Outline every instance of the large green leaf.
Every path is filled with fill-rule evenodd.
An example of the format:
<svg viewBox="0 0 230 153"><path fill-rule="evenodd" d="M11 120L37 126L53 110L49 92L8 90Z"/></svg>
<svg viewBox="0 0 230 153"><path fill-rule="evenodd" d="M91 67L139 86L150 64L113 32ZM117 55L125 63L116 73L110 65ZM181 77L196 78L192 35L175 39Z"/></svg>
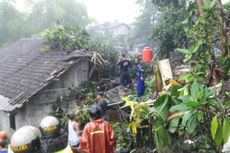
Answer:
<svg viewBox="0 0 230 153"><path fill-rule="evenodd" d="M196 108L200 105L199 103L195 102L184 102L186 103L182 103L191 109Z"/></svg>
<svg viewBox="0 0 230 153"><path fill-rule="evenodd" d="M222 129L221 125L218 125L218 127L215 138L215 142L217 146L220 146L222 143L223 138L222 137L222 130L220 129Z"/></svg>
<svg viewBox="0 0 230 153"><path fill-rule="evenodd" d="M187 125L187 129L188 133L192 134L196 128L198 123L197 116L197 114L192 115L194 116L190 116L192 117L188 120Z"/></svg>
<svg viewBox="0 0 230 153"><path fill-rule="evenodd" d="M228 140L230 135L230 126L229 119L228 118L224 118L223 126L222 127L222 131L224 144L227 143Z"/></svg>
<svg viewBox="0 0 230 153"><path fill-rule="evenodd" d="M229 100L224 103L224 104L226 107L230 107L230 100Z"/></svg>
<svg viewBox="0 0 230 153"><path fill-rule="evenodd" d="M191 51L189 49L185 49L177 48L177 50L185 54L191 54Z"/></svg>
<svg viewBox="0 0 230 153"><path fill-rule="evenodd" d="M167 96L162 96L162 98L158 98L158 99L155 103L155 107L158 113L163 120L166 121L168 116L169 111L169 107L170 103L169 100L169 96L165 95Z"/></svg>
<svg viewBox="0 0 230 153"><path fill-rule="evenodd" d="M211 125L211 134L214 141L215 139L216 134L218 127L218 120L217 116L216 116L212 118Z"/></svg>
<svg viewBox="0 0 230 153"><path fill-rule="evenodd" d="M203 44L202 40L200 40L192 46L190 50L191 50L192 54L193 53L197 52L202 45Z"/></svg>
<svg viewBox="0 0 230 153"><path fill-rule="evenodd" d="M157 109L159 107L164 103L167 96L168 95L163 95L161 96L155 101L154 105Z"/></svg>
<svg viewBox="0 0 230 153"><path fill-rule="evenodd" d="M179 81L185 81L187 83L192 82L194 80L194 76L190 73L188 74L187 74L180 76Z"/></svg>
<svg viewBox="0 0 230 153"><path fill-rule="evenodd" d="M182 127L186 127L188 121L191 117L192 116L192 112L191 111L187 111L183 114L185 115L183 116L181 125Z"/></svg>
<svg viewBox="0 0 230 153"><path fill-rule="evenodd" d="M197 81L198 80L194 80L193 84L192 85L190 90L191 94L195 101L196 100L197 101L198 100L198 96L200 91L199 89L200 87Z"/></svg>
<svg viewBox="0 0 230 153"><path fill-rule="evenodd" d="M185 63L189 61L192 57L192 54L186 54L184 59L183 62L185 62Z"/></svg>
<svg viewBox="0 0 230 153"><path fill-rule="evenodd" d="M167 145L171 144L171 140L165 127L164 128L164 124L162 120L160 119L159 118L156 122L156 123L153 133L154 131L154 140L155 144L157 147L158 148L162 148L166 146Z"/></svg>
<svg viewBox="0 0 230 153"><path fill-rule="evenodd" d="M170 121L168 131L172 133L175 133L177 129L179 122L180 118L176 118Z"/></svg>
<svg viewBox="0 0 230 153"><path fill-rule="evenodd" d="M191 95L187 95L183 96L179 96L178 99L182 101L184 103L188 102L193 101L193 97L192 99Z"/></svg>
<svg viewBox="0 0 230 153"><path fill-rule="evenodd" d="M171 106L170 112L182 112L186 111L190 109L189 107L182 103L183 104L176 105L172 107Z"/></svg>

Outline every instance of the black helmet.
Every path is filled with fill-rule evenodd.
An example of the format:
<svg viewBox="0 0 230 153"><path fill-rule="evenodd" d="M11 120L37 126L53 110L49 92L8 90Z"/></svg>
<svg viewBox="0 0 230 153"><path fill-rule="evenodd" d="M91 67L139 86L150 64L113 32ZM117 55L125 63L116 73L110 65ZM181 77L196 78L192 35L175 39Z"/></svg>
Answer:
<svg viewBox="0 0 230 153"><path fill-rule="evenodd" d="M41 146L40 139L41 134L38 128L36 128L32 126L24 126L16 131L11 138L10 145L11 150L15 153L35 153L40 150Z"/></svg>
<svg viewBox="0 0 230 153"><path fill-rule="evenodd" d="M96 105L94 105L90 107L89 111L90 117L94 119L98 119L101 118L101 107Z"/></svg>

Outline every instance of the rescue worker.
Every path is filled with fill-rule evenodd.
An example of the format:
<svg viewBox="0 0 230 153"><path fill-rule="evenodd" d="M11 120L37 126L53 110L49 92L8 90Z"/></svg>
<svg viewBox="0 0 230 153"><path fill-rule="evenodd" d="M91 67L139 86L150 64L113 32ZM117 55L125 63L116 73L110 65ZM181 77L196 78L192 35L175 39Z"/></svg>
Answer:
<svg viewBox="0 0 230 153"><path fill-rule="evenodd" d="M41 149L41 145L40 140L41 133L40 133L39 129L31 126L24 126L16 131L12 136L10 142L10 147L9 147L13 153L43 153Z"/></svg>
<svg viewBox="0 0 230 153"><path fill-rule="evenodd" d="M130 73L132 66L132 65L129 59L125 57L127 56L125 54L121 54L123 55L119 58L118 63L119 67L120 65L120 84L124 87L128 87L129 89L131 82Z"/></svg>
<svg viewBox="0 0 230 153"><path fill-rule="evenodd" d="M144 70L142 65L139 59L140 58L135 58L136 69L136 73L137 87L137 96L140 97L144 95L145 87L144 74Z"/></svg>
<svg viewBox="0 0 230 153"><path fill-rule="evenodd" d="M80 134L81 132L79 122L76 121L76 115L73 113L68 115L69 120L68 125L68 143L71 147L74 153L75 152L76 152L80 142Z"/></svg>
<svg viewBox="0 0 230 153"><path fill-rule="evenodd" d="M42 135L41 140L41 144L42 150L46 153L73 153L70 146L68 144L68 136L60 126L60 123L56 117L50 116L44 117L40 124L40 128Z"/></svg>
<svg viewBox="0 0 230 153"><path fill-rule="evenodd" d="M101 106L101 114L102 118L106 121L108 121L108 115L106 113L108 108L107 104L108 105L106 101L104 99L104 93L102 92L98 92L97 95L96 100L97 98L97 104L100 108Z"/></svg>
<svg viewBox="0 0 230 153"><path fill-rule="evenodd" d="M115 141L114 132L110 124L102 119L101 116L101 108L95 105L90 108L89 113L91 118L91 122L87 123L85 127L84 128L81 140L80 142L79 151L85 153L114 153L114 149Z"/></svg>

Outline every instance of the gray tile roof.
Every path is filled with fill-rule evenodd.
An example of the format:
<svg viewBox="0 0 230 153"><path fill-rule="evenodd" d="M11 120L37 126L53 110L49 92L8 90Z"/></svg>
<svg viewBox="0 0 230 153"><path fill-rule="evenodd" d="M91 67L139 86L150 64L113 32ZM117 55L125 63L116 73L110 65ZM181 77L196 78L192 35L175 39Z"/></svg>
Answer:
<svg viewBox="0 0 230 153"><path fill-rule="evenodd" d="M39 39L22 39L6 48L0 49L0 98L0 110L8 111L12 111L16 108L21 107L28 99L51 82L53 78L57 77L61 74L63 74L58 72L65 72L73 63L73 62L82 57L88 57L85 53L78 51L67 55L63 52L59 51L51 51L47 53L42 53L42 49L46 41Z"/></svg>

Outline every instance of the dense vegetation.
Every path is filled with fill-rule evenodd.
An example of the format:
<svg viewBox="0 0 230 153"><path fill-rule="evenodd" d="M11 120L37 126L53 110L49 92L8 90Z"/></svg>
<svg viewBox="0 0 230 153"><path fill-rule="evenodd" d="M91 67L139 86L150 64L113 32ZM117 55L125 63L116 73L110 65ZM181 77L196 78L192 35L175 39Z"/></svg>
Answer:
<svg viewBox="0 0 230 153"><path fill-rule="evenodd" d="M144 97L138 99L135 95L135 91L131 91L122 97L115 97L125 101L125 105L118 110L128 109L130 116L121 123L115 123L113 126L117 136L117 148L126 152L136 148L144 146L154 148L159 152L188 152L211 153L220 152L222 145L226 143L230 135L230 118L228 117L230 104L230 91L224 87L225 81L229 79L230 69L230 55L229 32L230 4L221 5L221 0L136 0L140 7L141 13L136 21L134 29L135 33L131 39L142 38L154 40L158 42L158 48L160 52L159 60L169 56L170 52L179 51L185 54L184 62L191 67L191 71L177 79L178 83L175 81L170 82L157 94L155 86L157 86L159 82L157 73L154 78L152 63L146 66L152 71L147 71L149 76L146 80L146 93ZM48 1L28 1L28 12L21 12L15 8L15 4L11 1L3 0L0 3L1 12L0 10L0 45L14 41L22 37L42 36L48 40L49 44L44 48L44 52L54 49L59 49L68 53L76 50L89 51L99 53L106 60L97 69L102 78L112 78L117 76L117 67L116 65L118 54L113 47L112 42L107 36L96 35L90 36L85 30L85 26L92 20L87 17L87 13L84 5L80 4L73 0L63 1L64 0ZM90 82L77 89L71 89L70 95L65 96L65 100L79 99L82 103L83 108L95 102L95 94L101 84ZM85 111L81 111L80 119L88 121L87 119L88 115ZM217 50L222 53L217 56L216 51ZM143 131L143 127L147 127L148 131Z"/></svg>
<svg viewBox="0 0 230 153"><path fill-rule="evenodd" d="M87 15L86 7L82 4L74 0L62 1L64 0L56 0L52 1L40 0L39 1L35 0L29 1L31 0L25 0L25 6L22 11L17 8L15 1L11 0L2 0L0 3L0 24L1 22L0 29L0 46L17 40L23 37L31 37L39 33L45 29L49 28L58 21L63 22L67 24L76 25L84 27L92 21Z"/></svg>

